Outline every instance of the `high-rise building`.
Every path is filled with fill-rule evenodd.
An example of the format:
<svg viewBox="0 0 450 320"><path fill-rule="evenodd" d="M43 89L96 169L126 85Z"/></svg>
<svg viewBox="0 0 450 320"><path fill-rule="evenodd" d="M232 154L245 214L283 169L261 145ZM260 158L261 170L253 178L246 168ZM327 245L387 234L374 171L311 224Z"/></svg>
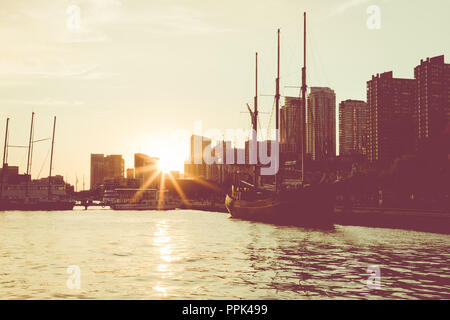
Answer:
<svg viewBox="0 0 450 320"><path fill-rule="evenodd" d="M336 99L335 92L331 89L327 87L311 87L311 90L308 96L307 119L307 125L306 129L307 137L307 146L306 150L313 160L322 160L335 157L336 155Z"/></svg>
<svg viewBox="0 0 450 320"><path fill-rule="evenodd" d="M91 154L90 167L90 188L91 190L95 189L98 185L102 184L104 179L104 154Z"/></svg>
<svg viewBox="0 0 450 320"><path fill-rule="evenodd" d="M411 79L393 78L393 73L392 71L379 74L373 75L371 80L367 81L367 100L369 113L368 160L373 161L389 162L402 155L410 153L414 151L415 129L415 105L416 97L415 93L416 87L416 79Z"/></svg>
<svg viewBox="0 0 450 320"><path fill-rule="evenodd" d="M109 155L104 158L105 164L105 178L123 178L125 173L125 169L124 160L122 156L123 155Z"/></svg>
<svg viewBox="0 0 450 320"><path fill-rule="evenodd" d="M184 172L186 176L196 178L207 178L207 169L205 161L204 156L205 149L211 145L211 139L204 137L196 135L192 135L190 141L190 156L189 160L185 163L184 168Z"/></svg>
<svg viewBox="0 0 450 320"><path fill-rule="evenodd" d="M353 154L367 155L367 142L369 119L368 107L366 102L358 100L345 100L340 103L339 108L339 154L342 155L355 155Z"/></svg>
<svg viewBox="0 0 450 320"><path fill-rule="evenodd" d="M441 135L450 124L450 64L444 63L444 55L421 60L420 65L415 67L414 71L417 87L416 113L417 115L417 136L419 143L424 139Z"/></svg>
<svg viewBox="0 0 450 320"><path fill-rule="evenodd" d="M109 155L105 157L104 154L91 154L90 182L90 186L91 190L95 189L101 185L102 185L105 179L120 178L124 178L124 160L121 155Z"/></svg>
<svg viewBox="0 0 450 320"><path fill-rule="evenodd" d="M301 145L300 143L301 135L302 111L303 106L301 97L285 97L284 106L280 110L280 152L284 155L286 159L298 159L301 155L299 149Z"/></svg>
<svg viewBox="0 0 450 320"><path fill-rule="evenodd" d="M127 179L134 179L135 177L135 173L134 168L127 168L126 171L126 175Z"/></svg>
<svg viewBox="0 0 450 320"><path fill-rule="evenodd" d="M141 153L135 153L134 156L134 172L135 178L139 180L141 185L146 188L150 188L155 187L159 185L161 176L161 172L159 168L159 158L155 157L151 157L145 154Z"/></svg>

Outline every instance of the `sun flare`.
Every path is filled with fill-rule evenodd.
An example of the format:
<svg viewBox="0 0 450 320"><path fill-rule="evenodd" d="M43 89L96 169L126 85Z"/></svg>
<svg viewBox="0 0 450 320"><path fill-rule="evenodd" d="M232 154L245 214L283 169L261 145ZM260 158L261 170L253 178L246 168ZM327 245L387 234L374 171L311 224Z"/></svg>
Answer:
<svg viewBox="0 0 450 320"><path fill-rule="evenodd" d="M162 150L159 154L160 161L159 162L159 169L165 173L169 173L171 171L176 171L183 172L183 167L184 161L182 155L180 158L180 154L174 151L166 150Z"/></svg>

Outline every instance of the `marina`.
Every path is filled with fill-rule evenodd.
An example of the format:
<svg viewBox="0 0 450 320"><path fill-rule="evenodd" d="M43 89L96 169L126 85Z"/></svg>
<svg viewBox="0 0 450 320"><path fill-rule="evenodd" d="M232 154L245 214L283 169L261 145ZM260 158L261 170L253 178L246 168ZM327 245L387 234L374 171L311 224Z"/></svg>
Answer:
<svg viewBox="0 0 450 320"><path fill-rule="evenodd" d="M308 300L450 300L450 73L448 31L450 2L408 2L408 15L401 1L330 0L302 1L165 1L85 0L75 1L37 0L33 1L1 0L0 5L0 27L4 50L0 54L0 257L0 300L166 300L141 303L150 319L161 313L168 319L224 318L285 319L304 315L309 303L313 317L324 310ZM95 305L126 317L138 310L115 302L113 309L102 302ZM327 310L336 316L336 303Z"/></svg>

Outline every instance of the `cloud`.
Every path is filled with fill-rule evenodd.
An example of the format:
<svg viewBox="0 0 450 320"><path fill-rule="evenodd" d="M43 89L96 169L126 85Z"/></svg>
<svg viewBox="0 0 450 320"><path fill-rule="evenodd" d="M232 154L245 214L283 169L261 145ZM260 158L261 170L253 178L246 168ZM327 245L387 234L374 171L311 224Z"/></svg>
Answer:
<svg viewBox="0 0 450 320"><path fill-rule="evenodd" d="M81 44L86 43L84 44L93 43L100 43L111 42L111 38L108 36L104 34L96 34L85 32L82 33L74 31L72 31L64 34L61 38L57 40L58 43L67 44L75 44L77 43Z"/></svg>
<svg viewBox="0 0 450 320"><path fill-rule="evenodd" d="M43 79L70 79L93 80L109 78L119 75L118 73L99 71L99 65L68 65L63 62L56 64L44 64L39 60L34 60L30 63L21 63L23 64L0 62L0 86L10 86L27 84L31 84L32 80Z"/></svg>
<svg viewBox="0 0 450 320"><path fill-rule="evenodd" d="M333 8L332 11L327 17L328 18L335 16L340 15L353 8L360 5L367 3L372 0L348 0L348 1L341 3Z"/></svg>
<svg viewBox="0 0 450 320"><path fill-rule="evenodd" d="M18 105L23 105L30 106L28 105L37 106L45 106L49 107L58 106L81 106L85 104L83 101L75 101L59 100L47 98L48 99L36 100L31 100L9 99L1 99L0 102L1 104Z"/></svg>
<svg viewBox="0 0 450 320"><path fill-rule="evenodd" d="M208 34L230 32L232 29L217 26L215 22L210 20L211 16L204 13L198 10L178 5L171 5L173 6L153 7L151 9L141 13L124 12L120 22L127 25L134 25L142 28L145 33L181 35L203 35Z"/></svg>

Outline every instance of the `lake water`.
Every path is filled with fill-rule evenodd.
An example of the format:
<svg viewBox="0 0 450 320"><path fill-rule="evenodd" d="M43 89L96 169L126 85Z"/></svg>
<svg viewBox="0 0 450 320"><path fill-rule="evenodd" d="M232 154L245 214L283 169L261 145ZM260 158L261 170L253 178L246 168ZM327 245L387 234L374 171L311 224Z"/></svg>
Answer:
<svg viewBox="0 0 450 320"><path fill-rule="evenodd" d="M282 227L231 219L227 214L184 210L165 212L131 212L104 210L79 210L69 212L0 212L0 299L249 299L411 299L450 298L450 236L446 235L400 230L345 226L336 226L335 230L327 232L290 227ZM379 278L370 278L370 270L379 271Z"/></svg>

